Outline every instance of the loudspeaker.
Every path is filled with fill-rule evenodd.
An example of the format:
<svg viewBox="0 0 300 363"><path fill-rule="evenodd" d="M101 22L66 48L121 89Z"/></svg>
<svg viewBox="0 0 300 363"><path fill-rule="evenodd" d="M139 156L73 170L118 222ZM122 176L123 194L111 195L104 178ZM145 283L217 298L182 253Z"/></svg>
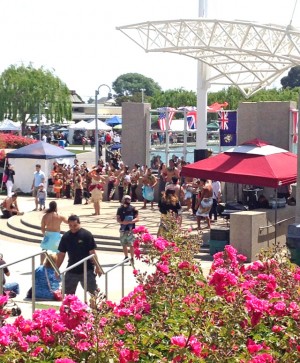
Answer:
<svg viewBox="0 0 300 363"><path fill-rule="evenodd" d="M208 158L209 155L208 150L209 149L195 149L194 152L194 162L195 162Z"/></svg>

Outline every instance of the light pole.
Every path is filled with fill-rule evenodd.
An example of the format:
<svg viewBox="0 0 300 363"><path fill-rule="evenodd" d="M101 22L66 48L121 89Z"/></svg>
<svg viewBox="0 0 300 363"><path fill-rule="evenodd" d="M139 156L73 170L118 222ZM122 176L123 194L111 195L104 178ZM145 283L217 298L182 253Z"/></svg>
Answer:
<svg viewBox="0 0 300 363"><path fill-rule="evenodd" d="M144 103L144 92L147 90L143 88L139 90L142 92L142 103Z"/></svg>
<svg viewBox="0 0 300 363"><path fill-rule="evenodd" d="M41 112L41 105L39 102L38 109L38 119L39 135L39 140L40 142L42 138L41 135L41 115L42 117ZM48 108L47 104L44 104L44 110L47 110Z"/></svg>
<svg viewBox="0 0 300 363"><path fill-rule="evenodd" d="M111 89L108 85L104 84L101 84L95 91L95 152L96 154L95 158L96 162L96 166L98 164L99 156L99 136L98 131L99 133L98 126L98 100L97 100L99 93L100 88L104 86L108 88L109 89L108 98L112 97L111 96Z"/></svg>

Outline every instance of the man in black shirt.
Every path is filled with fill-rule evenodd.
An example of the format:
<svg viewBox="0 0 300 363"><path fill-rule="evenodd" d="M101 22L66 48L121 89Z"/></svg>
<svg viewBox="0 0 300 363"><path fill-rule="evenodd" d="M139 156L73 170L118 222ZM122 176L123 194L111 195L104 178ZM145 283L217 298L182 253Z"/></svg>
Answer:
<svg viewBox="0 0 300 363"><path fill-rule="evenodd" d="M131 201L131 197L129 195L125 195L122 200L122 205L118 208L117 213L117 222L120 223L120 242L125 256L124 260L128 260L128 247L129 247L131 258L131 264L134 265L134 250L133 248L134 236L132 231L135 227L135 223L139 221L138 213L137 209L131 205L130 206Z"/></svg>
<svg viewBox="0 0 300 363"><path fill-rule="evenodd" d="M96 244L93 236L90 232L83 228L81 228L79 216L71 215L68 219L69 228L70 230L63 235L58 248L59 252L58 251L57 267L59 268L63 262L67 252L69 258L67 267L72 265L93 253L97 259L96 250ZM66 273L65 280L65 294L75 294L78 283L80 282L81 286L84 287L84 264L82 263ZM93 259L89 259L87 262L87 290L93 295L97 289L96 278L96 274L101 275L101 273L97 266L93 265Z"/></svg>

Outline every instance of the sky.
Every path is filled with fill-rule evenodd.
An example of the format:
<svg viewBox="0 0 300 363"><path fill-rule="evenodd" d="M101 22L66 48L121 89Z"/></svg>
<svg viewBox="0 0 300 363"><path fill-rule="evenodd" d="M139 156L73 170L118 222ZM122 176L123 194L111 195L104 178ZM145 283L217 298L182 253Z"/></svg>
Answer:
<svg viewBox="0 0 300 363"><path fill-rule="evenodd" d="M192 19L198 18L199 8L199 0L67 0L0 0L0 41L1 47L0 74L11 65L31 64L37 68L42 66L46 69L51 70L72 90L76 91L84 100L93 97L99 85L106 84L110 86L121 75L127 73L138 73L151 78L161 86L163 90L179 88L196 91L197 81L197 60L173 54L159 53L145 53L141 48L119 31L115 27L149 21L159 20ZM300 1L294 0L208 0L208 18L234 20L249 20L262 23L271 23L283 25L289 25L295 8L292 25L300 28ZM107 90L104 86L100 91L100 96L107 96Z"/></svg>

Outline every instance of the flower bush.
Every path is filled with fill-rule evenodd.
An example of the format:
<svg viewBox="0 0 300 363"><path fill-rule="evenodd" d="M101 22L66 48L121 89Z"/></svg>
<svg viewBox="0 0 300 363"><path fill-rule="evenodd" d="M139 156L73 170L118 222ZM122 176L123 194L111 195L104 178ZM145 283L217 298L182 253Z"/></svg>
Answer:
<svg viewBox="0 0 300 363"><path fill-rule="evenodd" d="M0 133L0 165L3 166L6 155L5 149L17 149L30 144L37 142L37 140L16 135L9 133Z"/></svg>
<svg viewBox="0 0 300 363"><path fill-rule="evenodd" d="M0 362L52 362L56 363L133 362L213 362L271 363L280 362L294 363L300 361L300 336L299 332L300 316L300 269L288 261L262 254L256 262L246 265L246 258L229 245L225 247L225 251L216 254L209 274L206 278L201 270L201 263L193 258L199 249L200 235L193 236L188 232L180 231L175 223L164 237L154 237L143 227L135 228L136 237L134 244L136 257L153 269L152 273L133 270L138 283L135 289L118 303L106 301L102 295L97 296L92 303L93 309L80 302L76 296L67 295L58 312L52 309L36 311L31 320L25 320L21 315L11 324L4 323L0 330ZM0 303L5 305L5 297Z"/></svg>
<svg viewBox="0 0 300 363"><path fill-rule="evenodd" d="M3 149L17 149L24 146L37 142L37 140L16 135L9 133L0 133L0 148Z"/></svg>

